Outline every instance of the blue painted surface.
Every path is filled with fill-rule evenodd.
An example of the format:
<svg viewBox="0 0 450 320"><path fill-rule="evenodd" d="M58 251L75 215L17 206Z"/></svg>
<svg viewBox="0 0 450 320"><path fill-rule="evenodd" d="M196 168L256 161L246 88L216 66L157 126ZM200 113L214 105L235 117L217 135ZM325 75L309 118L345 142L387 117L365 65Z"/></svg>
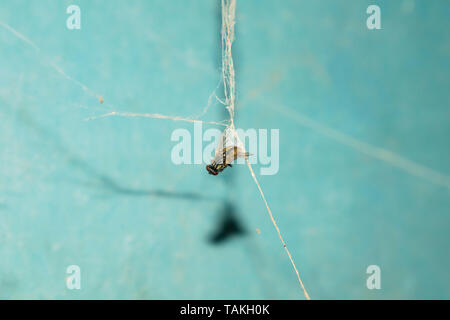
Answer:
<svg viewBox="0 0 450 320"><path fill-rule="evenodd" d="M172 131L180 127L193 131L192 124L153 119L113 117L84 122L85 118L110 111L109 104L117 110L187 116L201 112L220 77L219 10L218 1L175 2L171 1L5 1L0 4L0 19L39 45L40 53L0 26L0 298L83 298L158 299L173 298L242 298L303 299L297 281L246 166L237 166L217 178L207 175L203 165L176 166L170 161ZM373 146L383 148L433 170L444 177L450 175L449 124L450 5L448 1L377 1L382 11L382 30L370 31L365 26L367 6L374 1L244 1L238 1L235 50L238 102L235 125L244 128L280 128L280 170L277 175L258 177L312 298L336 299L450 298L449 212L449 188L400 169L338 141L335 136L301 122L301 115ZM224 207L231 202L235 207L229 208L243 233L218 242L211 241L222 225ZM82 9L82 30L66 30L66 7L75 2ZM382 267L382 290L366 289L366 267L373 264ZM73 264L81 266L81 291L66 289L66 267ZM82 89L56 72L51 62L105 98L103 105ZM218 103L202 119L220 122L227 116Z"/></svg>

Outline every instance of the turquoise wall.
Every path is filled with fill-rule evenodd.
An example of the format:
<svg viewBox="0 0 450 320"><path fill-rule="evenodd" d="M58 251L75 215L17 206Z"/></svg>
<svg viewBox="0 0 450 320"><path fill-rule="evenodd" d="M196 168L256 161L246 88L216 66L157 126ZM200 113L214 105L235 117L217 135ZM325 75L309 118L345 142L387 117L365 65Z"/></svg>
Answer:
<svg viewBox="0 0 450 320"><path fill-rule="evenodd" d="M89 117L113 111L188 116L201 113L221 77L219 1L53 1L6 0L0 4L0 80L0 298L63 299L213 299L304 299L297 280L247 167L237 165L215 177L208 175L203 165L176 165L171 162L172 132L183 127L193 133L193 124L159 119L114 117L85 121ZM442 0L250 1L237 0L236 41L234 47L237 86L236 127L280 130L280 169L276 175L259 176L260 165L253 166L312 299L442 299L450 297L449 212L450 165L449 127L450 2ZM72 3L81 7L81 30L66 29L66 7ZM67 266L78 265L81 270L81 290L68 290L65 283ZM366 269L370 264L381 267L381 290L366 289ZM367 5L380 5L382 30L367 30ZM227 117L222 105L214 103L202 120L221 121ZM6 24L35 44L39 51L10 29ZM95 95L100 94L105 101L101 105Z"/></svg>

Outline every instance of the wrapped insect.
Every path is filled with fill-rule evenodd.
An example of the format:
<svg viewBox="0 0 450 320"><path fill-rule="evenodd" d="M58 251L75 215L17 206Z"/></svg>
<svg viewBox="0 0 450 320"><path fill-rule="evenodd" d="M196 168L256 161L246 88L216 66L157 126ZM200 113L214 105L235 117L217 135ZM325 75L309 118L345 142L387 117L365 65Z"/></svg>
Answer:
<svg viewBox="0 0 450 320"><path fill-rule="evenodd" d="M227 167L232 167L231 163L235 160L239 158L243 158L247 160L250 154L246 152L244 147L242 143L239 139L233 127L227 127L224 131L218 143L215 154L214 158L210 164L205 167L208 173L212 175L217 175L221 172Z"/></svg>

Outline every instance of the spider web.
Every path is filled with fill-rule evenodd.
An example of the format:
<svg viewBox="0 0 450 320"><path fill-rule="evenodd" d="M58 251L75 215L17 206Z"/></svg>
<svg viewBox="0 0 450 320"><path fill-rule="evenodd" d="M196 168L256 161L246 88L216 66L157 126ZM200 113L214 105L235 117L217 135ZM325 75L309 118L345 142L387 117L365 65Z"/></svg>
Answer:
<svg viewBox="0 0 450 320"><path fill-rule="evenodd" d="M109 117L141 117L193 123L211 124L225 127L224 132L234 144L241 147L243 144L240 140L237 134L234 123L235 95L235 74L232 53L232 46L234 39L234 28L235 22L236 0L221 0L222 18L222 78L215 89L211 94L206 105L200 114L185 117L177 116L172 116L156 113L141 113L117 111L116 106L106 101L102 94L97 93L85 84L74 78L67 73L62 68L52 61L47 63L56 72L69 81L80 87L86 94L96 99L102 108L107 108L113 110L103 114L86 118L85 120L92 120ZM305 296L309 300L310 298L301 280L299 272L289 251L274 218L259 182L248 159L246 159L247 166L265 204L267 211L293 267ZM214 98L226 107L230 118L220 122L199 120L200 117L207 113L212 104ZM3 21L0 21L0 26L8 30L18 38L26 43L35 50L37 55L42 55L40 47L27 37ZM222 82L223 83L225 100L219 99L215 92Z"/></svg>
<svg viewBox="0 0 450 320"><path fill-rule="evenodd" d="M223 21L222 41L224 50L222 52L222 63L223 81L225 92L225 99L222 101L215 96L215 92L211 93L208 103L201 113L197 115L184 117L178 116L172 116L154 113L145 113L123 112L117 111L117 106L110 104L107 99L104 100L103 95L97 93L81 82L70 76L54 62L49 65L58 73L65 78L78 86L89 95L98 100L99 104L103 107L113 110L98 116L87 118L87 120L92 120L104 117L144 117L192 123L200 123L211 124L234 129L235 90L233 62L231 52L231 45L234 39L234 17L236 2L223 0L222 3L222 13L225 13ZM450 188L449 178L443 174L410 161L384 149L376 147L327 127L308 118L286 107L278 109L277 105L277 110L281 113L293 118L298 123L332 139L370 156L377 158L401 169L413 175L443 186ZM218 100L222 104L227 108L230 118L219 122L199 120L209 109L214 99ZM256 184L266 206L267 210L284 246L289 257L297 273L300 284L302 284L299 274L277 226L263 192L250 164L248 162L248 167L252 177ZM0 26L6 29L33 48L37 54L42 55L41 51L35 43L22 34L18 32L6 23L0 21ZM308 298L306 290L304 295Z"/></svg>

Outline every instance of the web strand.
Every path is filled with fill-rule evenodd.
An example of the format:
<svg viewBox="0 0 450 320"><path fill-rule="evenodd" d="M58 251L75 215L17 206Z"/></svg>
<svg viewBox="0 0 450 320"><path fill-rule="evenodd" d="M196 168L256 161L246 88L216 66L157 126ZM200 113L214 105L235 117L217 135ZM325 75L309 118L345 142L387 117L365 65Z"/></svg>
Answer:
<svg viewBox="0 0 450 320"><path fill-rule="evenodd" d="M234 117L235 95L235 74L232 56L232 44L234 40L235 11L236 7L236 0L222 0L222 69L224 88L225 100L225 104L230 116L229 126L238 141L240 141L234 128ZM296 274L300 285L307 300L311 299L301 279L299 272L282 236L281 232L275 220L261 187L249 161L246 159L247 164L252 177L258 189L266 207L267 211L274 226Z"/></svg>
<svg viewBox="0 0 450 320"><path fill-rule="evenodd" d="M305 288L305 287L302 280L301 279L299 272L291 255L286 245L279 228L274 218L261 187L255 175L251 165L247 158L246 160L247 164L253 179L258 188L258 189L267 209L268 212L271 220L276 230L285 250L289 258L297 276L297 278L300 284L305 296L307 300L311 300L309 295Z"/></svg>
<svg viewBox="0 0 450 320"><path fill-rule="evenodd" d="M231 127L234 127L233 120L234 122L235 87L235 74L233 61L231 48L234 40L234 32L235 16L236 0L222 0L222 71L224 87L225 103L230 116Z"/></svg>
<svg viewBox="0 0 450 320"><path fill-rule="evenodd" d="M236 0L221 0L222 8L222 71L225 99L222 101L216 97L219 101L225 105L229 113L229 120L221 122L203 121L190 118L184 118L176 116L169 116L160 114L142 113L137 113L113 111L105 114L88 118L85 120L91 120L113 116L130 117L145 117L195 123L205 123L223 126L229 128L236 134L234 123L235 91L235 76L234 65L232 55L232 44L234 40L234 30L235 20ZM248 160L247 161L248 167L255 183L256 184L267 209L268 213L294 269L306 299L310 300L310 297L306 290L302 281L298 270L278 227L259 183ZM67 74L61 67L52 62L48 64L58 73L65 78L78 86L89 95L96 98L103 104L103 97L91 89L86 85ZM0 21L0 26L4 28L31 47L39 54L41 54L40 48L33 42L25 36L4 22ZM210 105L210 100L208 104L200 115L205 114Z"/></svg>
<svg viewBox="0 0 450 320"><path fill-rule="evenodd" d="M114 116L127 117L146 117L160 119L165 119L175 121L181 121L193 123L213 124L227 127L226 126L228 125L223 122L203 121L194 119L184 118L176 116L170 116L159 114L144 113L140 113L122 112L114 111L97 116L90 117L85 119L86 121L102 118Z"/></svg>
<svg viewBox="0 0 450 320"><path fill-rule="evenodd" d="M208 100L208 104L200 115L195 117L187 117L185 118L177 116L170 116L158 114L143 113L141 114L137 113L114 111L104 114L87 118L84 120L93 120L112 116L133 117L147 117L159 119L166 119L174 121L181 121L193 123L214 124L214 125L227 126L226 121L219 122L196 120L199 116L205 114L211 103L211 95ZM67 80L73 83L82 89L88 95L95 98L105 106L114 110L117 107L106 103L103 104L104 100L102 95L96 92L80 81L74 78L65 72L62 67L53 62L50 62L46 64ZM43 56L42 51L36 43L35 43L26 36L18 31L8 24L0 20L0 27L2 27L19 39L35 50L37 54L44 62L51 61L51 59L47 59Z"/></svg>

